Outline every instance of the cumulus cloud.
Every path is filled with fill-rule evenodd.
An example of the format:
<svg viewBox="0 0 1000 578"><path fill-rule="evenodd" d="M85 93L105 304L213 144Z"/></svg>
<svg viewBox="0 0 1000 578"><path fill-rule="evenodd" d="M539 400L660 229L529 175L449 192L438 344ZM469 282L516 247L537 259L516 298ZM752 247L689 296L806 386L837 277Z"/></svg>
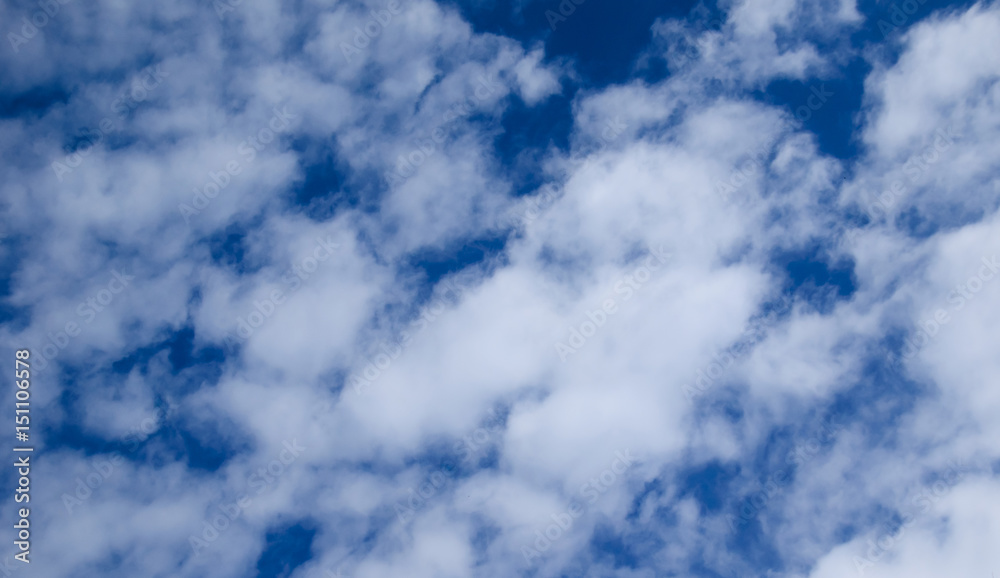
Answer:
<svg viewBox="0 0 1000 578"><path fill-rule="evenodd" d="M572 58L550 56L546 40L488 30L463 6L431 1L256 3L221 1L154 6L114 3L9 3L0 9L16 40L0 54L2 122L3 351L30 349L32 364L32 563L10 571L33 576L398 576L894 575L987 575L998 530L994 514L998 361L993 336L1000 312L996 153L999 11L984 4L932 13L890 41L897 57L842 41L870 22L853 2L730 3L657 20L628 82L583 86ZM869 63L850 133L860 147L851 159L832 156L796 107L827 114L839 98L810 88L858 57ZM501 143L534 116L564 132L512 153ZM806 87L804 100L787 105L760 94L784 83ZM538 160L527 186L513 159Z"/></svg>

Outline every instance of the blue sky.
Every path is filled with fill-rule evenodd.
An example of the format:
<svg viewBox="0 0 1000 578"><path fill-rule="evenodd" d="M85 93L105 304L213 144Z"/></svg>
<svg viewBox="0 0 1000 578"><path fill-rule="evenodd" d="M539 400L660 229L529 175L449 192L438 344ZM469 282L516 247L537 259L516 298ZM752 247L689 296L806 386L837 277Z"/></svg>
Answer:
<svg viewBox="0 0 1000 578"><path fill-rule="evenodd" d="M661 3L644 0L393 0L130 3L10 2L0 5L5 43L0 52L0 347L13 366L14 350L32 351L32 563L16 561L15 531L6 525L3 576L282 577L696 577L990 576L1000 568L1000 457L998 453L1000 272L1000 7L982 2L814 0ZM17 519L17 503L0 504L4 521ZM19 484L12 473L1 482L8 496Z"/></svg>

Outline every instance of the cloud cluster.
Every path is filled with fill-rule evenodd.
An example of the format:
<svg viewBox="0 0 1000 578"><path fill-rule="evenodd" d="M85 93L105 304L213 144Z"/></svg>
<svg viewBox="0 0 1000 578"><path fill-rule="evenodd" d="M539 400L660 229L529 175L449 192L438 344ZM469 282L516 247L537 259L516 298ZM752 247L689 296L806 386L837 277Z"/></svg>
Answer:
<svg viewBox="0 0 1000 578"><path fill-rule="evenodd" d="M988 575L1000 529L996 475L1000 366L995 334L1000 315L999 252L1000 8L985 4L913 16L889 42L899 57L842 42L867 22L852 1L737 2L655 22L639 63L663 63L666 75L580 89L572 61L548 57L545 46L482 29L457 6L432 1L79 3L58 1L0 6L12 46L0 52L0 174L4 275L0 350L31 349L36 430L31 567L8 566L24 576L323 576L473 576L848 575ZM854 133L860 152L848 160L828 155L805 123L826 117L845 95L825 85L854 57L868 62ZM529 188L500 142L532 114L545 119L567 94L565 139L540 139L524 152L539 160ZM805 96L786 107L759 96L774 83L799 83ZM588 4L567 1L553 34L583 25ZM953 463L979 465L952 476Z"/></svg>

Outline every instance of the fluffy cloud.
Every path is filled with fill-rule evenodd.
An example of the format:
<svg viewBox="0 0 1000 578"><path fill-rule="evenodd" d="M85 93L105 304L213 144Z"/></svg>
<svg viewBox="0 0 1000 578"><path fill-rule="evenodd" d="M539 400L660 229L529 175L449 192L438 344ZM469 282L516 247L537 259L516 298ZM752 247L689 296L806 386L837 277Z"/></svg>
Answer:
<svg viewBox="0 0 1000 578"><path fill-rule="evenodd" d="M998 10L982 5L932 16L902 34L894 62L872 50L855 134L864 147L855 159L832 158L791 111L758 95L772 83L828 79L856 50L833 41L863 24L855 3L728 4L711 27L695 18L658 20L640 64L665 59L670 75L574 91L565 142L539 141L528 153L541 161L527 192L497 144L519 115L538 113L578 81L572 60L547 58L545 45L481 30L455 7L426 0L358 3L232 3L197 5L64 4L26 43L0 56L3 104L3 260L9 267L1 338L7 350L29 347L34 361L32 575L242 576L273 563L297 576L437 576L733 574L831 576L857 571L916 576L956 568L984 575L997 526L987 507L994 493L998 364L992 331L1000 317L996 170ZM38 10L25 3L0 8L12 23ZM281 537L309 535L304 557ZM915 510L903 537L897 528Z"/></svg>

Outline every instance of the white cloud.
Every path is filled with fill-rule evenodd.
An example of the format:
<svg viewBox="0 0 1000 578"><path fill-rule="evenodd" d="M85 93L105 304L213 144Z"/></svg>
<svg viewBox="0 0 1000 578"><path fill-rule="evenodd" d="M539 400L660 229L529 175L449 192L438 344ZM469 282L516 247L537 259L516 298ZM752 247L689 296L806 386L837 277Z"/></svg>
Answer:
<svg viewBox="0 0 1000 578"><path fill-rule="evenodd" d="M854 423L796 471L792 483L754 519L790 572L820 577L846 574L873 526L953 461L995 460L997 282L986 282L960 311L948 296L998 254L995 173L997 114L996 8L983 6L927 19L903 37L898 63L878 63L865 83L864 152L850 164L828 157L789 112L747 96L776 78L806 80L829 73L845 55L820 53L807 34L826 21L845 34L860 23L852 2L736 3L720 32L702 31L698 57L663 80L584 89L573 102L569 150L538 150L552 201L510 235L503 253L448 277L467 287L425 322L427 283L410 265L419 256L495 235L497 218L523 206L493 148L504 113L515 98L535 107L562 90L572 64L547 59L543 49L474 29L455 9L415 0L384 16L385 4L306 3L298 15L276 2L240 5L220 19L209 6L70 5L22 54L0 57L14 89L58 83L67 97L3 125L2 161L5 234L22 239L8 301L30 316L0 329L4 344L38 350L70 321L82 327L36 379L38 409L53 424L33 500L54 505L92 471L93 447L65 439L77 427L95 445L118 438L165 401L174 413L72 516L45 506L34 517L37 576L64 576L112 566L111 575L238 576L256 564L269 528L308 518L318 526L312 561L295 575L343 565L354 576L510 576L524 570L522 548L624 449L638 458L537 565L544 576L587 563L596 527L661 541L640 570L628 571L594 559L590 573L684 573L697 561L719 571L744 571L728 519L780 431L798 433L837 400L855 405ZM963 575L985 574L987 544L996 543L993 477L980 471L955 484L872 571L912 575L961 567ZM853 260L857 292L824 308L799 300L692 405L684 391L785 289L774 255L820 245L832 261ZM161 63L170 76L61 182L50 169L78 127L97 124L145 60ZM402 527L393 505L498 404L509 410L504 429ZM192 558L189 539L221 505L236 501L292 438L308 447L203 554ZM868 371L899 333L909 337L940 308L952 316L900 370L920 392L891 397ZM328 147L345 179L330 178L326 198L344 201L321 223L286 202L306 176L307 146ZM845 225L843 212L898 180L907 179L889 218L861 226ZM740 472L718 491L719 509L707 508L675 477L709 465ZM222 347L226 361L175 370L166 340L182 327L194 328L194 355ZM243 170L187 223L178 208L236 159ZM360 394L347 382L405 330L409 344ZM184 462L190 449L178 430L233 455L214 473ZM278 106L298 118L249 161L239 146L268 126ZM136 278L88 321L77 307L100 294L123 266ZM943 127L955 127L953 141L915 173L906 160L929 149ZM123 375L109 376L108 365L157 343L160 351ZM556 347L590 321L599 326L564 360ZM85 57L74 46L99 22L122 33L96 39ZM698 36L674 21L657 23L658 42ZM182 40L149 32L173 25L186 31ZM592 321L610 298L616 311ZM226 338L252 328L228 351Z"/></svg>

